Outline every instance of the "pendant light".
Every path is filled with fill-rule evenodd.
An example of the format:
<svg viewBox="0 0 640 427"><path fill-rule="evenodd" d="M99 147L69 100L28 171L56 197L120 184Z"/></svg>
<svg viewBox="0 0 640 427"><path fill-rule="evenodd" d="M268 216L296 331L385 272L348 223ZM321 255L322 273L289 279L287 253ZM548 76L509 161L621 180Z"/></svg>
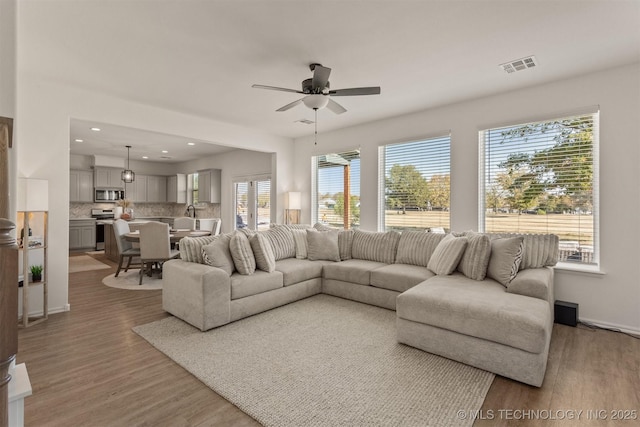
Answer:
<svg viewBox="0 0 640 427"><path fill-rule="evenodd" d="M132 146L128 145L126 146L127 150L127 168L121 172L121 180L125 182L126 183L131 183L135 181L135 173L130 169L129 162L129 151L131 147Z"/></svg>

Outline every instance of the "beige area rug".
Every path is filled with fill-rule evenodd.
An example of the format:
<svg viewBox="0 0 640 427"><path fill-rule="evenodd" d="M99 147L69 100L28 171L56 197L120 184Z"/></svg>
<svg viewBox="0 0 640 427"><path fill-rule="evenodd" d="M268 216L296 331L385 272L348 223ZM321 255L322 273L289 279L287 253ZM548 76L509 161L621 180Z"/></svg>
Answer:
<svg viewBox="0 0 640 427"><path fill-rule="evenodd" d="M139 285L139 269L131 269L127 272L121 271L117 278L114 273L109 275L102 279L102 283L107 286L120 289L135 290L162 290L162 280L156 276L151 277L147 276L143 277L142 285Z"/></svg>
<svg viewBox="0 0 640 427"><path fill-rule="evenodd" d="M73 273L86 271L104 269L108 269L112 267L99 261L87 255L81 255L77 256L69 256L69 273Z"/></svg>
<svg viewBox="0 0 640 427"><path fill-rule="evenodd" d="M463 419L458 411L478 411L494 378L493 374L397 343L395 329L395 312L326 295L317 295L204 333L173 316L132 329L207 385L265 426L471 426L474 420Z"/></svg>

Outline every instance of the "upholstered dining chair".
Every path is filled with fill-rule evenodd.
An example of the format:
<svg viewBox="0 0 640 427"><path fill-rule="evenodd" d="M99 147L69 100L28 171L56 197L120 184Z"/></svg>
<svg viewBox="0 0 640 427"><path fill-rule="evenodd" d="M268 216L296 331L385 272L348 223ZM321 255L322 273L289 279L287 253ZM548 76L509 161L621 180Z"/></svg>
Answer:
<svg viewBox="0 0 640 427"><path fill-rule="evenodd" d="M123 266L124 258L129 258L123 271L127 272L131 264L133 257L140 257L140 249L133 247L131 242L125 239L124 235L130 232L130 228L128 222L121 219L113 221L113 229L119 256L119 262L115 276L117 278Z"/></svg>
<svg viewBox="0 0 640 427"><path fill-rule="evenodd" d="M171 249L170 240L170 229L168 224L159 222L152 221L141 225L139 230L140 234L140 254L142 266L140 270L140 277L139 286L142 282L144 274L151 273L154 264L159 264L161 271L163 262L173 258L177 258L181 253L177 250Z"/></svg>
<svg viewBox="0 0 640 427"><path fill-rule="evenodd" d="M216 235L220 234L221 222L221 218L209 218L205 219L199 219L199 229L202 230L211 231L211 235Z"/></svg>
<svg viewBox="0 0 640 427"><path fill-rule="evenodd" d="M196 228L196 220L195 218L185 217L174 218L173 228L176 229L182 229L195 230Z"/></svg>

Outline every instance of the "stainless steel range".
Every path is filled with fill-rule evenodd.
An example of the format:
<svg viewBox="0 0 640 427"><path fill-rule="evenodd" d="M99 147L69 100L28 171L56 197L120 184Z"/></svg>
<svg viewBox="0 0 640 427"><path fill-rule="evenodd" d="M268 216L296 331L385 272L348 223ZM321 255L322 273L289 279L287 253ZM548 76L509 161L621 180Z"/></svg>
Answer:
<svg viewBox="0 0 640 427"><path fill-rule="evenodd" d="M96 219L96 250L104 250L105 246L105 226L109 226L113 223L114 215L114 209L91 209L91 217Z"/></svg>

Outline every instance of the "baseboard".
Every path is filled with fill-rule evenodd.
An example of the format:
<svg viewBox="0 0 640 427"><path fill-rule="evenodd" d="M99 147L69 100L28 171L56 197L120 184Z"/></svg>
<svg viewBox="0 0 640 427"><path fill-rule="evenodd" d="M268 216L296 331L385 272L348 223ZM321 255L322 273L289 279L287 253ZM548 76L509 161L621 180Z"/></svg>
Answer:
<svg viewBox="0 0 640 427"><path fill-rule="evenodd" d="M590 319L580 317L579 321L588 323L601 328L618 330L621 332L638 336L640 336L640 329L627 326Z"/></svg>

